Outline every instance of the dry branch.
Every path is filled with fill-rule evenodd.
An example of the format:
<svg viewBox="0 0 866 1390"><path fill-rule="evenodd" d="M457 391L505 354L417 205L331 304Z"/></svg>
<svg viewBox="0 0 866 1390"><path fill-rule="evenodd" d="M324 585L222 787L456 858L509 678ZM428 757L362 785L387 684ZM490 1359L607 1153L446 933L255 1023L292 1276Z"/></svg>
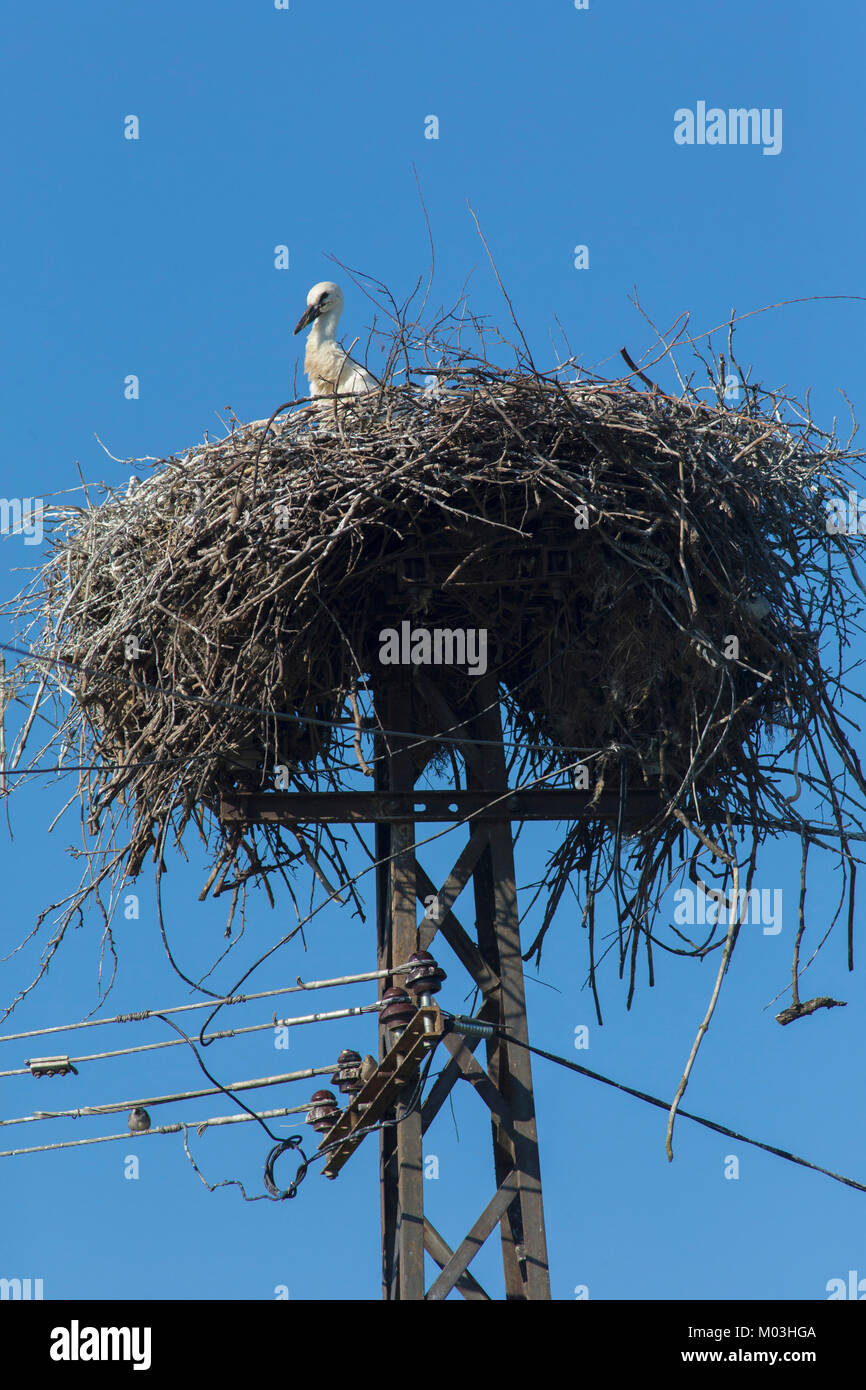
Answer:
<svg viewBox="0 0 866 1390"><path fill-rule="evenodd" d="M707 405L688 388L680 398L564 368L541 374L520 354L514 370L491 365L480 324L469 322L480 344L470 353L466 318L393 335L389 360L417 361L428 388L390 382L368 397L337 401L330 423L303 406L151 465L146 479L125 494L109 489L100 505L49 509L51 555L33 582L9 609L29 646L36 707L81 762L79 797L97 847L85 885L63 908L68 923L104 879L99 860L132 879L192 822L212 858L206 892L266 881L312 859L269 826L240 833L217 818L222 793L272 787L277 767L290 788L340 788L372 770L375 715L369 692L383 681L379 635L384 628L484 629L505 706L519 780L567 784L582 760L593 788L657 789L660 810L636 835L588 818L569 827L545 874L546 913L531 950L538 951L565 889L581 886L596 990L595 900L607 883L615 888L619 921L615 949L634 989L638 937L644 938L650 974L661 891L698 854L713 863L728 820L753 846L780 820L820 843L812 823L792 805L789 758L822 823L836 827L836 850L854 871L850 834L866 791L859 762L838 715L848 650L859 634L861 583L851 538L826 530L825 503L846 494L857 458L813 424L804 407L745 383L741 406ZM416 739L416 768L458 766L472 676L442 665ZM350 880L338 841L325 829L316 845L315 871L339 890ZM700 957L725 939L693 945L664 947Z"/></svg>

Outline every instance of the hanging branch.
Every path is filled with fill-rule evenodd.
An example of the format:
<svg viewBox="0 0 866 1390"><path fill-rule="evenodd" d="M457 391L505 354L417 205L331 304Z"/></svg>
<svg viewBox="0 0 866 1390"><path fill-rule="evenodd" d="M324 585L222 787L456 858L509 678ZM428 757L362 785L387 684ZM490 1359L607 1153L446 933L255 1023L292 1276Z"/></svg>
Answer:
<svg viewBox="0 0 866 1390"><path fill-rule="evenodd" d="M849 956L853 962L854 885L866 789L845 673L862 638L863 584L853 541L827 525L827 508L846 498L862 459L811 420L808 405L742 380L742 403L726 401L726 369L735 362L732 313L725 348L698 358L710 387L693 387L671 356L704 341L685 338L686 316L627 362L628 375L609 381L568 359L549 372L535 368L519 329L514 367L495 365L505 339L458 304L433 312L419 285L404 304L367 279L386 320L370 337L386 361L382 387L367 397L338 398L328 421L300 401L170 458L136 465L145 476L132 490L85 489L84 503L46 507L49 559L5 609L25 655L1 684L21 711L6 788L10 793L41 766L76 769L84 871L78 888L60 900L47 959L92 901L102 915L106 951L119 888L153 859L159 876L192 827L208 859L201 896L230 898L228 932L252 888L286 884L301 922L309 916L293 896L298 867L315 875L320 895L363 914L363 899L333 830L287 842L276 826L233 827L219 817L225 794L353 787L375 771L376 709L368 696L382 676L382 630L417 629L486 634L486 667L495 673L505 709L511 775L524 785L573 786L576 767L587 776L588 815L568 824L536 889L543 918L526 955L539 956L547 933L573 897L587 938L588 979L600 1019L601 963L612 948L630 1002L657 949L698 959L718 948L728 964L737 934L692 942L659 920L663 888L699 854L725 868L732 826L749 850L749 884L762 840L788 829L820 855L833 847L847 882ZM421 700L410 747L418 776L459 778L467 756L463 721L474 679L466 664L443 662L425 675L439 698ZM595 904L611 884L618 905L612 938L600 936ZM802 911L792 970L793 1010L810 1011L798 995ZM602 795L614 790L620 807L606 822L595 816ZM658 798L637 825L630 809L647 790ZM31 749L37 723L49 733L39 752ZM655 385L667 373L680 395Z"/></svg>

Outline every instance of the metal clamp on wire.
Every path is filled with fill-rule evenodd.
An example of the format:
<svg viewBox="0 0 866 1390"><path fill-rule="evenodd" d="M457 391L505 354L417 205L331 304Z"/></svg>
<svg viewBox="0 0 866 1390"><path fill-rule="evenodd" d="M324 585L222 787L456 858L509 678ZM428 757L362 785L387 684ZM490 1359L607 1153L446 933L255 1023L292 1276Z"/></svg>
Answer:
<svg viewBox="0 0 866 1390"><path fill-rule="evenodd" d="M496 1025L482 1020L459 1015L450 1015L448 1019L448 1031L458 1033L467 1038L489 1038L494 1036L496 1032Z"/></svg>

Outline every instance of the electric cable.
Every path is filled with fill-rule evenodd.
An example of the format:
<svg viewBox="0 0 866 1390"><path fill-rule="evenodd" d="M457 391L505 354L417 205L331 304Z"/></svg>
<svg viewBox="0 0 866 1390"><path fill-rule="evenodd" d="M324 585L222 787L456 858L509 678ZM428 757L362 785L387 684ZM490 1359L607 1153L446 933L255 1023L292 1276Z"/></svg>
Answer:
<svg viewBox="0 0 866 1390"><path fill-rule="evenodd" d="M240 995L230 993L220 999L221 1006L231 1006L296 992L335 987L340 985L369 982L410 971L415 968L408 962L388 968L321 980L305 982L298 977L295 985ZM0 1044L59 1032L72 1031L117 1023L137 1022L156 1017L213 1007L214 1000L209 999L185 1005L118 1015L104 1019L89 1019L65 1025L57 1025L0 1036Z"/></svg>
<svg viewBox="0 0 866 1390"><path fill-rule="evenodd" d="M11 644L0 641L0 649L22 657L26 660L67 667L83 674L121 682L126 685L171 699L227 711L254 715L260 718L333 729L358 730L354 720L328 720L296 713L281 712L182 692L174 688L143 681L126 672L114 671L77 662L71 659L28 652ZM433 740L458 744L466 740L466 735L456 738L448 738L448 731L436 732L419 738L416 731L386 729L375 725L368 728L367 733L417 740L419 744ZM503 746L519 748L525 751L551 752L549 745L527 743L522 740L489 740L472 738L472 743L481 746ZM567 745L557 745L564 751L595 753L597 749ZM558 653L545 664L559 659L562 653ZM531 679L537 678L538 671L534 669Z"/></svg>
<svg viewBox="0 0 866 1390"><path fill-rule="evenodd" d="M720 1134L751 1146L761 1149L785 1160L818 1172L858 1191L866 1193L866 1185L807 1160L778 1147L746 1136L732 1129L682 1109L677 1109L677 1115ZM669 1113L671 1108L670 1102L665 1101L586 1068L568 1059L525 1042L499 1026L493 1025L496 1035L532 1053L589 1078L599 1081Z"/></svg>

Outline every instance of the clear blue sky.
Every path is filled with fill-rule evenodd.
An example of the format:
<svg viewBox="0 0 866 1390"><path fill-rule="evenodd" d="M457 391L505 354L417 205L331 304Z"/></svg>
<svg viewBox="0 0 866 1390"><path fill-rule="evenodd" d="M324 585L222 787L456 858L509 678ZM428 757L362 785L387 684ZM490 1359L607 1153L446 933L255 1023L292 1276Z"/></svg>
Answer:
<svg viewBox="0 0 866 1390"><path fill-rule="evenodd" d="M507 328L506 312L466 205L477 212L538 363L550 364L557 316L585 365L616 375L622 343L637 357L653 340L630 295L664 328L687 309L694 332L782 299L863 293L862 7L851 3L696 6L692 3L500 3L442 0L436 7L295 0L282 12L269 1L66 5L50 1L6 17L0 87L3 177L0 491L6 497L55 494L85 478L120 483L128 471L107 457L164 456L198 440L228 404L243 418L262 418L287 397L303 343L290 335L311 283L337 275L329 254L388 283L399 298L428 267L428 246L411 164L416 165L436 239L436 298L450 303L468 277L472 309ZM816 1298L853 1268L866 1278L866 1197L681 1121L673 1166L665 1160L663 1114L537 1059L535 1072L554 1297L586 1284L592 1298ZM266 1299L285 1284L294 1300L378 1297L378 1195L372 1139L334 1184L312 1172L295 1202L244 1204L233 1187L208 1194L173 1136L5 1160L0 1276L43 1278L46 1296ZM796 846L768 846L758 884L786 892L783 932L745 931L684 1104L690 1109L864 1180L864 974L846 975L843 932L833 936L808 974L809 992L847 999L847 1006L780 1029L771 1001L789 980L797 869ZM651 1093L672 1095L709 997L715 966L660 960L656 989L640 988L630 1014L609 961L604 1029L595 1026L577 917L564 907L528 994L533 1041ZM740 355L762 381L812 395L819 424L866 402L862 348L865 304L820 299L751 318L741 328ZM3 955L78 878L64 848L79 838L74 813L48 836L47 827L72 787L45 781L16 792L1 847ZM0 1117L197 1087L201 1075L184 1047L81 1066L78 1078L0 1080ZM455 1099L458 1136L446 1110L427 1140L441 1175L424 1186L433 1223L456 1244L487 1197L487 1124L472 1095ZM252 989L373 967L374 929L331 908L251 980ZM95 1007L101 922L93 915L70 933L43 983L0 1032L73 1021ZM361 1020L296 1031L289 1054L275 1052L268 1032L211 1048L208 1061L225 1081L330 1061L344 1045L374 1051L374 1024ZM143 874L140 920L116 923L119 976L106 1013L188 1002L161 952L151 886ZM204 971L222 947L223 907L196 903L205 868L173 861L165 885L168 934L187 973ZM674 144L674 110L697 105L783 109L783 151ZM257 1192L267 1143L248 1124L193 1137L194 1152L210 1180L238 1177ZM93 1052L171 1036L156 1023L0 1045L0 1070L53 1051ZM291 923L291 905L258 902L233 964L214 977L222 987ZM85 1118L0 1129L0 1148L114 1132L115 1124ZM33 974L49 925L0 971L3 1001ZM342 275L346 340L365 333L371 305ZM0 549L7 595L38 551L11 537ZM538 828L520 839L519 880L537 878L546 840ZM834 888L829 872L812 901L807 945L820 940ZM164 1120L228 1113L225 1099L155 1111ZM443 949L448 1007L465 1007L461 972ZM496 1292L497 1240L492 1238L472 1269ZM441 844L425 861L435 879L451 862ZM575 1027L590 1024L589 1051L574 1051ZM351 1002L337 991L315 997L322 1009ZM573 268L575 245L589 245L589 270ZM127 374L140 377L140 400L123 398ZM724 1180L725 1156L740 1157L740 1179ZM230 1020L267 1021L267 1002ZM124 118L139 117L140 140L124 140ZM276 245L290 247L290 269L274 269ZM139 1179L124 1177L126 1154L139 1154ZM286 1089L284 1104L302 1103L312 1087ZM439 140L424 139L427 116L439 117Z"/></svg>

